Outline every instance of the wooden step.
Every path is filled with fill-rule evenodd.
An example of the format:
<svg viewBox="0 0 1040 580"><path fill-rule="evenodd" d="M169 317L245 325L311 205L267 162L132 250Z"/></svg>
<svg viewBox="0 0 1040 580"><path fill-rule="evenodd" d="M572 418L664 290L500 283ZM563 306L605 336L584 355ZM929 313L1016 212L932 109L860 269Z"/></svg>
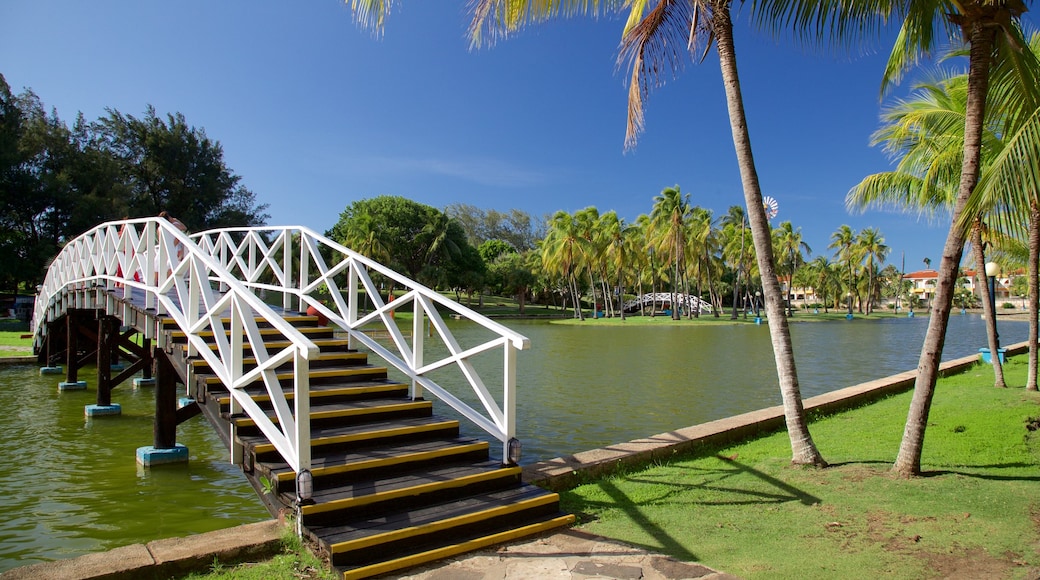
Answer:
<svg viewBox="0 0 1040 580"><path fill-rule="evenodd" d="M365 396L373 397L398 395L403 398L407 393L409 388L407 384L385 380L376 380L372 381L353 381L343 384L312 384L309 395L312 401L335 398L357 398ZM270 402L271 397L264 386L256 385L244 389L255 402L266 403ZM215 397L221 408L226 410L230 404L230 394L217 394L215 389L211 389L211 396ZM287 382L282 384L285 398L292 401L295 397L295 393L292 385Z"/></svg>
<svg viewBox="0 0 1040 580"><path fill-rule="evenodd" d="M311 413L311 421L367 417L374 417L380 415L395 415L412 414L412 416L432 412L432 402L423 400L413 401L406 399L395 398L391 399L381 399L354 401L346 403L334 403L317 407L312 404ZM239 427L255 427L255 421L247 416L236 416L231 419ZM279 421L273 410L267 410L267 416L277 425Z"/></svg>
<svg viewBox="0 0 1040 580"><path fill-rule="evenodd" d="M388 449L376 448L312 457L311 472L316 483L321 477L341 476L345 474L366 471L378 472L387 468L405 465L454 460L468 456L481 457L482 461L486 460L489 448L489 443L477 439L460 437L447 440L435 440L404 444ZM270 464L262 462L257 466L269 473L279 484L279 492L286 491L285 484L295 484L295 472L284 462Z"/></svg>
<svg viewBox="0 0 1040 580"><path fill-rule="evenodd" d="M352 351L329 351L320 353L317 357L309 360L311 368L319 368L323 366L344 365L362 365L367 363L368 357L367 353ZM193 358L188 361L195 374L206 374L211 368L207 360L200 358ZM257 366L257 359L252 356L248 356L243 359L243 366L246 371L251 370ZM292 362L285 362L283 367L291 367ZM214 349L217 345L212 345Z"/></svg>
<svg viewBox="0 0 1040 580"><path fill-rule="evenodd" d="M453 543L362 566L350 567L336 567L342 571L344 580L358 580L422 565L500 544L543 533L562 527L572 525L576 518L570 514L561 514L555 517L489 534L466 539L460 539Z"/></svg>
<svg viewBox="0 0 1040 580"><path fill-rule="evenodd" d="M312 337L310 339L318 347L321 352L346 351L348 352L349 342L348 338L326 337ZM263 342L268 351L284 349L292 346L292 342L287 339L281 339L273 340L268 339ZM252 353L252 346L248 343L243 345L243 353ZM216 343L210 342L208 344L210 350L216 351L218 347ZM187 350L187 345L182 343L181 348Z"/></svg>
<svg viewBox="0 0 1040 580"><path fill-rule="evenodd" d="M322 367L310 369L308 375L312 383L323 380L338 379L350 379L360 377L386 377L388 368L366 365L361 366L339 367ZM293 370L276 371L276 377L281 383L292 382L295 376ZM222 384L221 379L214 375L202 375L198 378L208 385ZM263 378L259 377L254 383L263 385Z"/></svg>
<svg viewBox="0 0 1040 580"><path fill-rule="evenodd" d="M306 327L295 327L302 334L309 337L333 337L335 329L328 327ZM284 337L284 335L281 330L271 327L258 328L260 336L265 338L269 337L274 338ZM187 334L178 328L177 330L166 331L173 342L185 342L187 339ZM215 338L215 332L211 330L204 330L196 333L196 335L209 342ZM225 336L230 336L230 331L224 331Z"/></svg>
<svg viewBox="0 0 1040 580"><path fill-rule="evenodd" d="M441 532L457 527L476 523L534 508L550 506L556 508L559 499L557 495L532 486L516 487L462 500L433 505L421 509L385 514L339 526L312 526L311 530L327 544L335 562L337 555L392 543Z"/></svg>
<svg viewBox="0 0 1040 580"><path fill-rule="evenodd" d="M359 424L352 423L328 427L312 428L311 437L312 449L331 446L376 441L388 442L395 439L399 440L411 436L435 434L447 434L457 436L460 423L456 420L436 420L426 417L406 419ZM240 441L258 457L276 451L275 446L267 441L261 434L247 437L240 437Z"/></svg>
<svg viewBox="0 0 1040 580"><path fill-rule="evenodd" d="M560 516L558 495L530 485L519 485L511 487L407 510L377 513L369 517L353 519L346 523L330 525L308 525L308 529L329 553L334 566L352 568L364 567L384 561L448 546L532 524L554 520Z"/></svg>
<svg viewBox="0 0 1040 580"><path fill-rule="evenodd" d="M343 520L348 514L353 517L362 510L383 512L393 511L384 507L392 501L401 506L403 502L415 503L433 497L441 497L438 502L447 500L445 495L452 492L460 493L481 485L503 488L519 485L522 469L518 466L501 466L492 460L484 463L440 466L403 474L355 482L343 483L327 489L314 490L313 503L301 507L305 525L315 524L328 519L316 517L334 512L337 519ZM295 497L287 497L291 502Z"/></svg>
<svg viewBox="0 0 1040 580"><path fill-rule="evenodd" d="M300 327L305 326L319 326L317 317L304 314L286 314L282 316L282 320L289 322L292 326L296 326ZM160 320L161 329L165 331L170 330L176 330L178 327L176 322L173 318L165 317ZM258 327L267 328L272 327L272 323L262 317L253 318ZM223 316L219 318L222 325L230 325L231 321L231 316Z"/></svg>

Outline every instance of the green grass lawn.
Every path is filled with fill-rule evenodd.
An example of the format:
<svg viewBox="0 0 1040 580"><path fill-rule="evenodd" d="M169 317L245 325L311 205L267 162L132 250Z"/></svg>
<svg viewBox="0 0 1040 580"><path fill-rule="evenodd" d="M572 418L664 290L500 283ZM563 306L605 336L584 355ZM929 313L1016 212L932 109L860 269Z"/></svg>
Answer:
<svg viewBox="0 0 1040 580"><path fill-rule="evenodd" d="M810 430L831 468L820 470L791 466L786 432L676 460L663 465L586 484L563 494L565 508L579 515L582 529L687 560L693 560L745 578L924 578L970 573L959 577L1036 578L1040 571L1040 440L1037 430L1040 396L1020 388L993 389L991 367L979 365L965 373L941 380L934 398L925 445L923 476L907 480L893 477L889 472L900 442L910 400L910 393L814 421ZM1005 368L1010 386L1025 384L1026 356L1012 358Z"/></svg>
<svg viewBox="0 0 1040 580"><path fill-rule="evenodd" d="M0 357L15 356L27 356L32 355L32 338L21 338L29 332L27 330L4 330L0 331Z"/></svg>

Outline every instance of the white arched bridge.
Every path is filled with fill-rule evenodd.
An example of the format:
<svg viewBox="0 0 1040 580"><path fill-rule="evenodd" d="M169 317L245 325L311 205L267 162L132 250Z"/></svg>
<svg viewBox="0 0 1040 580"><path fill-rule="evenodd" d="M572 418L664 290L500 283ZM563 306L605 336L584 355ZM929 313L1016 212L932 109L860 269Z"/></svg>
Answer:
<svg viewBox="0 0 1040 580"><path fill-rule="evenodd" d="M273 514L290 507L297 515L298 532L316 540L347 579L381 574L572 523L573 517L559 512L558 495L521 482L516 419L516 363L519 352L529 347L529 339L307 228L298 226L221 229L186 235L163 218L107 222L69 242L51 264L37 298L33 320L34 346L47 371L66 373L65 386L78 385L78 370L96 361L98 397L87 413L119 414L110 393L138 371L147 379L155 368L156 412L153 445L137 452L142 464L177 457L176 425L200 413L217 429L230 454ZM480 331L454 337L444 315L473 321ZM460 419L480 428L500 444L495 451L485 440L460 435ZM434 396L455 419L438 416L428 395ZM111 363L115 358L131 364L121 372ZM387 286L395 291L391 302L379 294Z"/></svg>
<svg viewBox="0 0 1040 580"><path fill-rule="evenodd" d="M710 314L714 311L712 305L698 296L687 294L676 294L663 292L645 294L628 301L623 304L623 309L627 312L632 312L642 307L651 306L665 306L670 308L673 303L676 303L685 310L696 308L701 313Z"/></svg>

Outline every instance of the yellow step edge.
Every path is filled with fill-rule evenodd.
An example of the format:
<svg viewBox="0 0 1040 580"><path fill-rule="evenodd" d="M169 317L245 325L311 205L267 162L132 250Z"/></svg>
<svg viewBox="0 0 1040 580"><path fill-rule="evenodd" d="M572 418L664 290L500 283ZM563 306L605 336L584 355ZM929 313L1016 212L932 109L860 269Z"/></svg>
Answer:
<svg viewBox="0 0 1040 580"><path fill-rule="evenodd" d="M352 376L383 373L387 371L387 367L367 367L350 368L346 369L324 368L311 369L308 374L311 379L320 378L353 377ZM286 371L276 372L276 376L279 381L294 379L294 373L290 370ZM210 376L205 379L205 384L219 384L223 381L217 376ZM263 380L258 376L257 381Z"/></svg>
<svg viewBox="0 0 1040 580"><path fill-rule="evenodd" d="M522 470L518 465L470 475L444 481L430 482L413 486L322 503L302 506L303 516L313 515L341 509L353 508L380 502L418 495L436 490L451 489L461 487L472 484L512 476L519 475Z"/></svg>
<svg viewBox="0 0 1040 580"><path fill-rule="evenodd" d="M356 442L395 436L428 432L456 427L460 424L456 419L421 425L397 427L375 430L358 433L312 439L311 447L344 443ZM268 443L254 445L254 453L261 454L275 451L275 445Z"/></svg>
<svg viewBox="0 0 1040 580"><path fill-rule="evenodd" d="M542 522L537 523L452 545L350 570L343 573L343 580L359 580L436 561L530 536L561 527L572 525L575 521L575 516L568 514Z"/></svg>
<svg viewBox="0 0 1040 580"><path fill-rule="evenodd" d="M296 330L303 334L318 334L336 331L330 327L297 327ZM261 336L270 335L285 336L279 328L265 328L257 328ZM181 330L170 331L170 338L184 338L188 334ZM195 333L199 336L204 337L214 336L215 332L211 330L206 330ZM227 335L231 332L226 330L223 334Z"/></svg>
<svg viewBox="0 0 1040 580"><path fill-rule="evenodd" d="M359 352L325 352L319 354L317 359L312 359L311 362L315 360L324 362L341 360L346 361L355 361L359 359L367 359L367 353ZM204 359L191 359L188 363L195 369L202 367L208 367L209 363ZM257 361L255 357L250 356L243 359L243 365L255 365Z"/></svg>
<svg viewBox="0 0 1040 580"><path fill-rule="evenodd" d="M328 337L326 338L312 338L313 341L320 346L348 346L350 342L346 339ZM277 341L265 341L264 344L268 349L276 349L285 348L293 344L289 341L285 340L279 340ZM217 350L218 346L216 343L208 343L210 350ZM242 348L246 351L251 351L251 345L245 343ZM184 344L180 345L182 349L187 349L188 345Z"/></svg>
<svg viewBox="0 0 1040 580"><path fill-rule="evenodd" d="M357 395L374 394L385 392L399 391L409 386L401 382L381 385L340 387L333 389L323 389L319 391L312 391L310 395L312 399L324 397L347 395ZM253 401L262 402L270 401L270 394L258 394L252 397ZM226 406L230 404L231 397L228 395L217 397L218 404ZM295 395L292 391L284 393L286 400L293 400Z"/></svg>
<svg viewBox="0 0 1040 580"><path fill-rule="evenodd" d="M299 314L297 315L282 316L282 319L286 321L296 322L307 321L317 321L317 316ZM163 326L176 326L176 319L166 317L159 320ZM229 317L220 317L220 321L223 323L230 323L231 318ZM253 320L261 321L265 321L266 319L258 317Z"/></svg>
<svg viewBox="0 0 1040 580"><path fill-rule="evenodd" d="M325 411L312 411L311 415L311 419L326 419L340 417L346 417L359 416L381 412L391 412L424 409L432 406L432 401L413 401L411 402L383 405L376 407L370 407L350 409L344 409ZM255 422L252 418L246 417L241 417L234 420L237 427L246 427L255 426ZM279 423L278 417L274 416L269 419L275 424Z"/></svg>
<svg viewBox="0 0 1040 580"><path fill-rule="evenodd" d="M411 453L382 458L364 460L328 467L312 467L311 472L313 477L317 477L341 474L366 469L386 467L417 461L423 461L464 454L475 451L482 451L488 449L488 443L482 441L476 443L459 445L444 449ZM278 483L294 481L296 473L292 471L277 473L277 479Z"/></svg>
<svg viewBox="0 0 1040 580"><path fill-rule="evenodd" d="M556 493L547 493L543 495L525 500L433 522L423 525L419 525L385 532L349 541L332 544L329 548L332 555L371 547L391 542L403 540L426 534L441 532L457 527L480 522L529 509L557 503L559 498Z"/></svg>

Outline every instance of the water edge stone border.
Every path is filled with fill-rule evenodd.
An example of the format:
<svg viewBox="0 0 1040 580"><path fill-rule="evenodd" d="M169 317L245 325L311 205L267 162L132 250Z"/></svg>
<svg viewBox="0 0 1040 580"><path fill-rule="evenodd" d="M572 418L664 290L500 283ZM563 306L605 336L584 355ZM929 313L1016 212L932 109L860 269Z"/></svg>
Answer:
<svg viewBox="0 0 1040 580"><path fill-rule="evenodd" d="M74 558L40 563L12 569L0 574L0 580L14 580L46 578L52 580L112 580L179 577L194 571L205 571L215 560L225 564L265 559L278 553L282 548L282 536L286 525L277 519L260 522L178 538L172 538L120 547L109 551L89 554Z"/></svg>

